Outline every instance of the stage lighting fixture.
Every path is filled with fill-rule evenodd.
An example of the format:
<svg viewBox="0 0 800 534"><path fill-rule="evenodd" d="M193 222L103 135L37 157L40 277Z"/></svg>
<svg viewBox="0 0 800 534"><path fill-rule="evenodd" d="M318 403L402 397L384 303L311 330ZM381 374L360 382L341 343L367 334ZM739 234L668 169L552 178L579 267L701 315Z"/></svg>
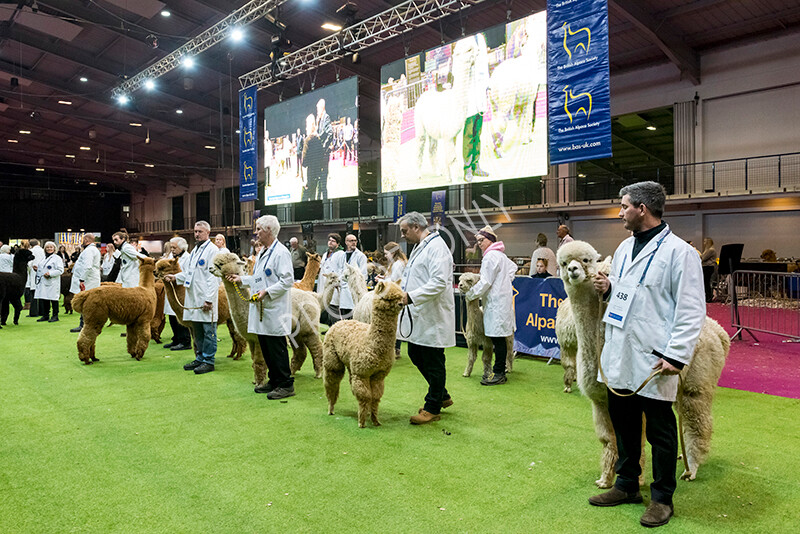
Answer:
<svg viewBox="0 0 800 534"><path fill-rule="evenodd" d="M646 128L647 130L654 131L657 129L655 125L651 124L649 124Z"/></svg>
<svg viewBox="0 0 800 534"><path fill-rule="evenodd" d="M352 64L360 64L361 62L361 57L359 52L354 52L351 57L351 60Z"/></svg>
<svg viewBox="0 0 800 534"><path fill-rule="evenodd" d="M168 10L165 9L160 12L160 13L162 17L166 17L167 18L171 16L171 12Z"/></svg>
<svg viewBox="0 0 800 534"><path fill-rule="evenodd" d="M195 64L195 59L191 56L187 56L183 58L182 63L184 67L189 69L193 68Z"/></svg>
<svg viewBox="0 0 800 534"><path fill-rule="evenodd" d="M150 46L155 49L158 48L158 39L156 35L152 34L148 34L146 38L145 37L145 42Z"/></svg>
<svg viewBox="0 0 800 534"><path fill-rule="evenodd" d="M80 83L81 82L84 83L88 82L88 78L83 76L79 78Z"/></svg>
<svg viewBox="0 0 800 534"><path fill-rule="evenodd" d="M342 28L342 26L329 22L325 22L320 28L336 32L340 31Z"/></svg>
<svg viewBox="0 0 800 534"><path fill-rule="evenodd" d="M234 28L231 33L231 38L234 42L238 42L242 41L244 37L244 33L242 29L240 28Z"/></svg>
<svg viewBox="0 0 800 534"><path fill-rule="evenodd" d="M117 97L117 102L122 105L124 105L128 103L129 101L129 97L126 95L121 95Z"/></svg>
<svg viewBox="0 0 800 534"><path fill-rule="evenodd" d="M144 82L144 85L147 90L153 90L155 87L155 82L151 79L149 79Z"/></svg>

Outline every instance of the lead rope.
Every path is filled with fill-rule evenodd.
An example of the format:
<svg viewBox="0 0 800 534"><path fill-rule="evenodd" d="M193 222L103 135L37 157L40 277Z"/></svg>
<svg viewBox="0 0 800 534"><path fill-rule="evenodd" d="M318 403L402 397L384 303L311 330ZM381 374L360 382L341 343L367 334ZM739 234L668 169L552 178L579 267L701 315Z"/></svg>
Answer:
<svg viewBox="0 0 800 534"><path fill-rule="evenodd" d="M654 370L636 390L631 393L619 393L608 384L607 378L602 368L601 359L601 333L604 331L598 328L596 339L597 361L598 368L603 384L615 395L621 397L629 397L635 395L645 387L653 378L662 373L662 369ZM689 472L688 458L686 453L682 418L679 410L677 410L679 440L685 471ZM603 310L603 296L599 294L599 309L600 321L602 324ZM682 387L683 382L683 377L678 373L679 382Z"/></svg>
<svg viewBox="0 0 800 534"><path fill-rule="evenodd" d="M174 282L167 282L166 285L172 290L174 298L180 307L185 310L199 310L204 308L202 307L185 307L180 301L177 295Z"/></svg>
<svg viewBox="0 0 800 534"><path fill-rule="evenodd" d="M401 337L406 338L410 336L413 331L413 316L409 310L408 315L410 325L410 329L408 334L404 334L402 330L402 321L408 307L409 306L404 306L401 311L400 318L399 328L398 329Z"/></svg>

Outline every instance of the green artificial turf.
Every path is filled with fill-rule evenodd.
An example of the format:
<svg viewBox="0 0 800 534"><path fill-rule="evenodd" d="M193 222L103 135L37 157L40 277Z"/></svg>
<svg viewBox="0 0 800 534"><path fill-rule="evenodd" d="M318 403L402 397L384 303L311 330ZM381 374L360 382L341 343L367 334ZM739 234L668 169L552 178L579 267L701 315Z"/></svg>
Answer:
<svg viewBox="0 0 800 534"><path fill-rule="evenodd" d="M119 326L106 328L96 344L99 363L86 367L78 359L72 328L79 317L62 315L60 323L37 323L31 317L0 330L0 532L479 532L637 532L643 505L627 505L611 509L589 507L585 499L597 492L592 482L599 476L600 445L594 436L590 402L578 393L563 394L561 367L530 359L518 360L506 386L480 387L480 369L471 379L461 377L467 351L448 348L448 388L455 401L439 422L415 428L407 420L422 404L426 385L404 353L389 375L380 409L381 427L357 428L355 400L345 380L335 416L328 416L322 381L314 379L310 358L296 378L297 396L281 403L253 393L249 355L237 362L226 358L231 342L222 328L216 372L200 376L181 370L191 353L170 351L152 342L141 363L128 357ZM800 489L798 410L800 401L719 388L714 408L715 432L711 455L694 482L679 481L675 516L664 532L797 532Z"/></svg>

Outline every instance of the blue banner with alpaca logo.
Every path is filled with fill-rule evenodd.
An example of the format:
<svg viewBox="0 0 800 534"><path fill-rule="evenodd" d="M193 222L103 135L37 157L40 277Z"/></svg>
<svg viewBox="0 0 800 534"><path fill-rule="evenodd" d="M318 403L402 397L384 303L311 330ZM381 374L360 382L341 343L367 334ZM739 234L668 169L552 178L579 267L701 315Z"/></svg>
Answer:
<svg viewBox="0 0 800 534"><path fill-rule="evenodd" d="M240 137L239 141L240 155L239 153L240 169L239 200L243 202L256 200L258 195L257 188L258 177L257 124L257 86L252 86L239 91L239 103L240 107L239 114L240 119L239 124Z"/></svg>
<svg viewBox="0 0 800 534"><path fill-rule="evenodd" d="M516 329L514 339L514 350L521 353L560 359L560 350L555 331L555 323L557 311L559 306L567 296L561 279L556 277L543 278L532 278L519 276L514 278L513 285L514 306L516 322Z"/></svg>
<svg viewBox="0 0 800 534"><path fill-rule="evenodd" d="M608 157L612 156L610 108L608 29L607 0L547 0L548 52L548 114L550 165Z"/></svg>

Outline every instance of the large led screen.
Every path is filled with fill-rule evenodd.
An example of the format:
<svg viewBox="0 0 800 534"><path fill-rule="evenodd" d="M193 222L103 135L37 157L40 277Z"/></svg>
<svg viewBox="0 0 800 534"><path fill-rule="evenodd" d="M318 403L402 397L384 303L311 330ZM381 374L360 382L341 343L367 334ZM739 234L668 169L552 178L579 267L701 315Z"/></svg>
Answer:
<svg viewBox="0 0 800 534"><path fill-rule="evenodd" d="M354 196L358 195L358 80L353 77L320 89L309 92L266 108L264 114L265 129L264 142L264 166L266 186L265 203L269 205Z"/></svg>
<svg viewBox="0 0 800 534"><path fill-rule="evenodd" d="M382 192L398 191L472 182L480 182L546 175L548 171L547 150L547 126L546 15L543 11L384 66L381 71L381 125L382 145L381 158Z"/></svg>

